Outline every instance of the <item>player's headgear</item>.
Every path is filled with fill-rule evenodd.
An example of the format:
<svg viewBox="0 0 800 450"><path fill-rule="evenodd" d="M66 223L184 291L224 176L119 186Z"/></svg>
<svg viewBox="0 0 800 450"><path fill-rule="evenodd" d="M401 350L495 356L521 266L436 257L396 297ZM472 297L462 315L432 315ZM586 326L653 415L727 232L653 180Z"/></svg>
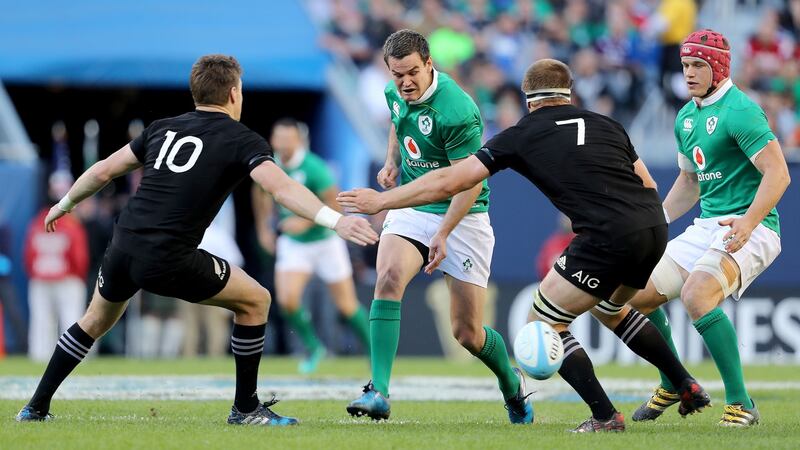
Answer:
<svg viewBox="0 0 800 450"><path fill-rule="evenodd" d="M712 71L712 89L716 87L722 80L729 77L731 59L729 42L722 34L709 29L692 32L684 41L681 46L680 56L699 59L709 65Z"/></svg>
<svg viewBox="0 0 800 450"><path fill-rule="evenodd" d="M525 91L527 102L534 102L550 98L554 98L559 97L567 99L565 100L570 100L571 89L567 88L546 88L529 91Z"/></svg>

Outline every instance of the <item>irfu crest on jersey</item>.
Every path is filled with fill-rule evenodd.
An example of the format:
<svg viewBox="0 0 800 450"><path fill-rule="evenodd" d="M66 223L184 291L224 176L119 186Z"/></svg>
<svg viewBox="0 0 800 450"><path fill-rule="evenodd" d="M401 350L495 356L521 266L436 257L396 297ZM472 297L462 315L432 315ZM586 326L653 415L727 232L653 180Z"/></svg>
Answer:
<svg viewBox="0 0 800 450"><path fill-rule="evenodd" d="M426 115L420 115L418 118L418 125L419 129L422 134L427 136L431 133L433 125L432 118Z"/></svg>
<svg viewBox="0 0 800 450"><path fill-rule="evenodd" d="M706 129L708 134L711 135L714 131L718 123L718 117L716 116L712 116L706 119Z"/></svg>

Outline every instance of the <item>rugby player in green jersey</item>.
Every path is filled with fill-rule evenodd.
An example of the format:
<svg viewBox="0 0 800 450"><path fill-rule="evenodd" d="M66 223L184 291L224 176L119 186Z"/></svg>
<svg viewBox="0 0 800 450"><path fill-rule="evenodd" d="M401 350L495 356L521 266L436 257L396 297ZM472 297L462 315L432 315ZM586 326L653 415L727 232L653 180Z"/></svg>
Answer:
<svg viewBox="0 0 800 450"><path fill-rule="evenodd" d="M663 203L666 215L674 219L683 215L700 200L701 214L683 233L670 241L661 260L652 273L646 289L638 293L628 304L649 316L675 351L667 318L659 306L674 298L680 297L718 368L725 387L726 403L719 425L744 427L758 423L760 415L745 387L735 328L719 305L729 296L738 301L747 288L775 259L781 251L779 219L775 207L791 181L780 145L770 129L763 110L734 85L730 78L730 46L725 36L710 30L700 30L688 36L681 47L680 55L687 87L693 98L677 114L674 130L678 147L678 162L680 173ZM655 420L668 407L680 401L675 388L662 374L661 384L650 399L638 408L632 420ZM624 314L613 316L595 313L609 327Z"/></svg>
<svg viewBox="0 0 800 450"><path fill-rule="evenodd" d="M316 274L326 285L339 312L360 340L365 349L369 349L368 322L366 312L357 299L349 254L345 242L332 231L300 216L278 204L278 228L282 234L276 241L269 225L273 202L268 193L254 185L254 211L258 239L264 249L276 253L275 272L276 298L283 316L302 341L309 355L298 364L299 372L305 374L314 373L327 352L325 347L316 335L308 310L302 304L303 293L312 275ZM326 204L335 209L340 209L335 199L338 189L333 175L323 159L308 150L308 130L306 124L290 118L282 118L273 125L270 143L278 158L277 163L292 179L305 186Z"/></svg>
<svg viewBox="0 0 800 450"><path fill-rule="evenodd" d="M453 334L460 344L483 362L497 377L511 423L529 423L533 422L533 409L525 394L524 379L518 369L512 368L502 336L498 332L483 324L483 312L494 241L494 237L488 214L488 186L485 181L451 198L421 206L390 211L385 220L377 258L378 277L370 313L372 381L365 386L363 395L349 404L346 410L354 416L366 415L374 419L386 419L390 416L389 381L399 339L401 302L406 286L422 267L429 274L438 268L444 273L451 295L451 321ZM385 189L395 188L398 174L403 185L433 170L459 163L478 151L482 144L483 124L478 109L473 100L449 76L434 69L427 41L421 34L410 30L401 30L388 37L384 45L384 58L393 79L387 86L384 93L392 119L385 165L377 176L378 182Z"/></svg>

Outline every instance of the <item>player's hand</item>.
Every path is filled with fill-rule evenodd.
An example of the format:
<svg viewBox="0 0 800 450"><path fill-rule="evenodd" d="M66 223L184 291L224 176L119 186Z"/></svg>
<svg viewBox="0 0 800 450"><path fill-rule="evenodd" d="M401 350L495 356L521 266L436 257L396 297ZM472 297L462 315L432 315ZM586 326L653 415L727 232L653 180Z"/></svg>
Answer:
<svg viewBox="0 0 800 450"><path fill-rule="evenodd" d="M380 199L380 193L372 189L366 188L359 188L348 191L340 192L337 196L337 202L343 207L346 212L353 213L361 213L371 215L383 210Z"/></svg>
<svg viewBox="0 0 800 450"><path fill-rule="evenodd" d="M56 231L56 224L58 219L68 213L59 208L56 203L49 211L45 219L44 223L46 232L52 232Z"/></svg>
<svg viewBox="0 0 800 450"><path fill-rule="evenodd" d="M378 172L377 177L377 181L380 186L387 190L396 187L396 183L397 177L399 173L399 169L395 163L391 161L387 161L382 169Z"/></svg>
<svg viewBox="0 0 800 450"><path fill-rule="evenodd" d="M447 236L440 233L436 233L429 243L429 248L428 263L423 270L430 275L438 268L442 261L446 258L447 254L446 244Z"/></svg>
<svg viewBox="0 0 800 450"><path fill-rule="evenodd" d="M378 240L378 235L373 229L367 220L361 217L353 216L342 216L337 222L334 228L338 235L343 238L362 246L376 243Z"/></svg>
<svg viewBox="0 0 800 450"><path fill-rule="evenodd" d="M304 218L295 216L285 218L278 223L278 227L281 232L289 234L300 234L306 231L311 228L314 224L313 222Z"/></svg>
<svg viewBox="0 0 800 450"><path fill-rule="evenodd" d="M755 226L751 224L743 217L739 217L735 218L730 218L718 221L718 224L722 226L730 226L731 229L723 236L723 243L725 246L725 251L729 253L734 253L743 247L748 241Z"/></svg>

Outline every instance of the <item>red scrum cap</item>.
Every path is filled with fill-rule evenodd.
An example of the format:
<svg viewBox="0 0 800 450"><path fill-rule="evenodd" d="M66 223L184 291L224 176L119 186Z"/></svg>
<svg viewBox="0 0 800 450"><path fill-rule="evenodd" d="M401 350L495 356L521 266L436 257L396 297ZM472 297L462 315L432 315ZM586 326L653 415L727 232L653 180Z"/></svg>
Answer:
<svg viewBox="0 0 800 450"><path fill-rule="evenodd" d="M690 57L700 59L710 66L713 76L712 83L712 87L716 87L719 82L730 76L730 46L728 41L722 34L709 29L692 32L684 41L681 46L680 57Z"/></svg>

